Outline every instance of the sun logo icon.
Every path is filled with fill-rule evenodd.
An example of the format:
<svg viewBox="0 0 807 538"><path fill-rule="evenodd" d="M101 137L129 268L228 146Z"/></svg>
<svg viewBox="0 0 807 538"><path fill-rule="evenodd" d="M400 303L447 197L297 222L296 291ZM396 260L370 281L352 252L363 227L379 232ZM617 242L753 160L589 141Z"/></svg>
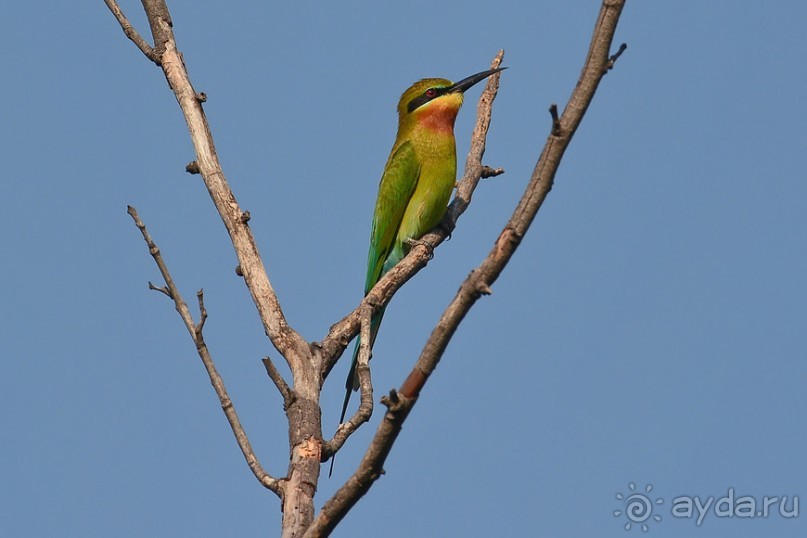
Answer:
<svg viewBox="0 0 807 538"><path fill-rule="evenodd" d="M632 530L633 525L640 526L643 532L647 532L650 529L648 524L650 520L658 522L662 521L662 516L657 514L653 514L654 505L660 505L664 502L662 498L658 498L651 500L650 496L653 486L649 484L645 486L644 493L637 493L635 484L631 482L628 485L630 492L625 494L617 492L615 496L624 506L624 510L620 509L613 512L614 517L619 517L624 514L628 521L624 526L626 531Z"/></svg>

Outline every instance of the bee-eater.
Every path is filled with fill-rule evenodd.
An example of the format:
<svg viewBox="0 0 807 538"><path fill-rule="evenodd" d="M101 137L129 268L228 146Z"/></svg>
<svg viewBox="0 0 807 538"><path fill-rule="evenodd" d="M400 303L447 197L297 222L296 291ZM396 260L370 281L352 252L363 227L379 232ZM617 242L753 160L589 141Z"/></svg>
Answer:
<svg viewBox="0 0 807 538"><path fill-rule="evenodd" d="M382 276L399 262L410 249L411 243L439 224L446 211L448 202L456 181L456 153L454 131L455 120L463 101L464 92L477 83L505 68L497 68L475 74L456 83L440 78L428 78L416 82L402 94L397 107L399 120L396 138L381 178L372 223L364 294L368 294ZM360 338L355 345L350 371L346 381L346 392L340 419L340 425L344 420L351 392L358 389L358 379L355 374ZM374 314L371 320L370 345L372 349L386 306Z"/></svg>

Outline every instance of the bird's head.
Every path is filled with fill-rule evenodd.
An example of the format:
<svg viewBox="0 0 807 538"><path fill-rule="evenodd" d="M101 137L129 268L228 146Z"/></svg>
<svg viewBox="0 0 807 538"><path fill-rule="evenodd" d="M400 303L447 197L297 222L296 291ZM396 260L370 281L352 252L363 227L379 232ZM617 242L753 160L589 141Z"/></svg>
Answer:
<svg viewBox="0 0 807 538"><path fill-rule="evenodd" d="M429 78L420 80L408 88L402 95L398 103L399 129L415 125L428 127L433 130L453 132L454 121L463 102L464 92L479 82L493 74L506 68L502 67L479 72L453 84L450 80L439 78Z"/></svg>

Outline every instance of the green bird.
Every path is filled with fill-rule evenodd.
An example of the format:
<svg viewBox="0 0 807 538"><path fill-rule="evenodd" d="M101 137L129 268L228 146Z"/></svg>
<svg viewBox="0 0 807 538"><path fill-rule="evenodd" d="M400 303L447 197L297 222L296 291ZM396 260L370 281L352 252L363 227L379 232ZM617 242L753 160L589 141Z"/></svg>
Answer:
<svg viewBox="0 0 807 538"><path fill-rule="evenodd" d="M477 83L505 68L496 68L474 74L456 83L440 78L428 78L416 82L402 94L397 107L399 120L396 138L381 178L373 217L364 292L368 294L381 277L404 258L413 242L438 225L446 211L448 202L456 181L456 152L454 132L455 120L463 102L464 92ZM355 372L360 343L359 337L354 350L351 367L346 382L346 391L340 419L340 425L344 420L351 393L358 389L358 377ZM374 344L385 308L381 308L371 319L370 336L370 348Z"/></svg>

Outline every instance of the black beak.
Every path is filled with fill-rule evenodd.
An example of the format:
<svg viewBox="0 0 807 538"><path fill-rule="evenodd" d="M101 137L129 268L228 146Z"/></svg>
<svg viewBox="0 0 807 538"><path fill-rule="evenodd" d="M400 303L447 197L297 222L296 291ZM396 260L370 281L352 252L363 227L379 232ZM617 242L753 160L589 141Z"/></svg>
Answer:
<svg viewBox="0 0 807 538"><path fill-rule="evenodd" d="M507 68L505 67L501 67L492 69L477 73L455 83L447 89L445 93L462 93L489 76Z"/></svg>

